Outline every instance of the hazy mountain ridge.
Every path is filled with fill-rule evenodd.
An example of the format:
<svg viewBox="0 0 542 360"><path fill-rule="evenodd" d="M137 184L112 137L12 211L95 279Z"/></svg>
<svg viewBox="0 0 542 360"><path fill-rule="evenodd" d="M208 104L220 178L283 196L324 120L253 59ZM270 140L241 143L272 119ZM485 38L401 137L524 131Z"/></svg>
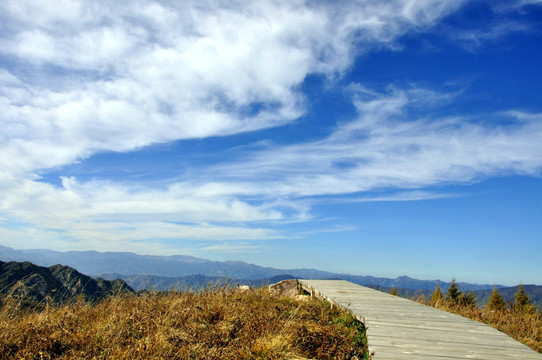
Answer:
<svg viewBox="0 0 542 360"><path fill-rule="evenodd" d="M29 261L42 266L49 266L60 263L75 268L80 272L94 276L102 276L102 274L116 274L122 277L131 277L143 274L163 278L180 278L200 275L208 277L227 278L239 280L259 280L272 278L276 276L288 275L298 278L331 279L342 279L366 286L390 288L405 288L419 290L434 290L436 283L444 290L449 286L449 282L438 280L420 280L411 278L407 276L401 276L394 279L370 276L364 276L332 273L315 269L279 269L268 267L264 267L239 261L231 261L221 262L180 255L172 256L160 256L142 255L126 252L118 252L74 251L62 252L47 250L16 250L0 245L0 260L9 261ZM473 290L490 290L495 286L488 284L474 284L459 282L459 286L466 291ZM170 285L178 280L163 280ZM504 287L497 285L498 289Z"/></svg>
<svg viewBox="0 0 542 360"><path fill-rule="evenodd" d="M289 275L280 275L265 279L250 280L248 279L235 279L224 277L217 277L201 275L193 275L181 277L165 277L150 275L130 275L108 274L103 274L102 277L109 280L118 279L122 279L131 287L136 291L143 290L155 290L159 291L174 290L182 291L193 290L200 290L209 287L235 287L239 285L247 285L253 287L267 286L287 279L293 279L296 277Z"/></svg>
<svg viewBox="0 0 542 360"><path fill-rule="evenodd" d="M0 262L0 302L4 303L8 299L13 299L23 307L30 307L43 306L46 302L56 304L65 302L79 296L88 301L98 301L111 294L130 293L134 291L122 280L113 280L95 279L89 276L85 275L70 267L59 265L48 267L38 266L29 262Z"/></svg>
<svg viewBox="0 0 542 360"><path fill-rule="evenodd" d="M29 261L41 266L49 266L60 263L77 269L81 272L93 276L104 274L115 274L124 275L145 274L166 277L182 277L198 274L208 276L255 280L286 274L306 278L312 277L319 278L337 276L333 273L312 269L303 269L285 270L268 267L264 267L239 261L233 261L221 262L180 255L168 256L139 255L134 253L120 252L109 252L101 253L93 251L76 251L60 252L48 250L16 250L0 245L0 260L7 261Z"/></svg>

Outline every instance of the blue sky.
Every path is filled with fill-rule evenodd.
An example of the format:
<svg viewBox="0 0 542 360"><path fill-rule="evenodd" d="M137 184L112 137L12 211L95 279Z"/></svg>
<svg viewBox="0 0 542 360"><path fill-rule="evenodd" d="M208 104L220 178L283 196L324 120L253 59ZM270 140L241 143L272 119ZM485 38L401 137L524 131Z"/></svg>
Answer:
<svg viewBox="0 0 542 360"><path fill-rule="evenodd" d="M217 260L238 260L281 268L311 267L336 272L393 277L403 275L422 278L505 284L542 283L542 2L538 0L482 1L437 0L343 1L182 1L61 1L54 2L2 1L0 8L0 244L17 248L44 248L63 250L133 251L142 254L186 254Z"/></svg>

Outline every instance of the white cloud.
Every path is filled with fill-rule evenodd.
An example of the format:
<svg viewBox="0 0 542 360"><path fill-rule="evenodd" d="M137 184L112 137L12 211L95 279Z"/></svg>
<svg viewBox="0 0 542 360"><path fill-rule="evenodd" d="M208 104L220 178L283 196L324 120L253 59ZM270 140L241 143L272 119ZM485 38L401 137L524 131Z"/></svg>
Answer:
<svg viewBox="0 0 542 360"><path fill-rule="evenodd" d="M57 188L49 184L29 180L25 180L5 195L0 209L18 216L25 221L32 222L52 229L57 224L70 222L93 221L105 222L112 221L167 221L187 223L276 221L282 219L282 214L275 210L260 206L254 206L223 194L211 197L192 192L190 187L184 187L182 192L174 189L161 190L129 188L116 184L96 181L80 184L73 178L63 178L63 188Z"/></svg>
<svg viewBox="0 0 542 360"><path fill-rule="evenodd" d="M392 202L411 201L428 200L443 199L455 197L459 196L456 194L439 193L421 190L414 190L412 191L404 191L388 194L373 194L355 197L325 199L320 202L325 203L352 203L375 202Z"/></svg>
<svg viewBox="0 0 542 360"><path fill-rule="evenodd" d="M71 163L89 156L97 151L128 151L155 143L245 132L279 125L292 121L304 113L303 96L297 88L309 73L318 73L331 77L349 68L355 53L372 46L386 46L410 28L431 25L433 21L455 9L459 1L422 2L402 1L308 5L303 2L278 2L266 1L245 3L187 2L176 4L147 1L133 3L64 1L58 4L28 1L9 1L1 3L3 31L0 35L0 54L17 62L2 70L0 125L9 135L0 149L5 171L22 175L33 171Z"/></svg>
<svg viewBox="0 0 542 360"><path fill-rule="evenodd" d="M61 188L38 181L38 171L74 163L101 151L127 152L153 144L183 139L222 136L282 125L299 118L306 110L300 86L310 73L333 79L348 70L356 56L378 47L394 47L395 40L406 32L427 28L460 6L462 1L360 1L319 3L262 1L252 2L89 2L64 0L53 4L31 1L5 1L0 4L0 129L0 214L6 223L16 221L30 225L15 229L0 228L5 236L23 239L31 226L35 227L35 238L51 240L57 235L57 247L74 244L73 239L86 239L80 248L119 249L136 239L148 249L148 239L272 239L281 235L257 223L276 224L311 219L310 204L300 197L345 194L381 188L416 188L450 182L463 182L509 172L531 174L540 172L540 114L507 113L515 125L491 128L467 119L413 119L408 116L409 108L450 101L454 96L419 88L390 90L388 95L354 86L358 119L338 126L331 135L319 141L261 150L238 162L198 170L206 176L195 176L193 181L174 184L165 189L134 187L98 179L87 183L64 177Z"/></svg>
<svg viewBox="0 0 542 360"><path fill-rule="evenodd" d="M181 225L164 222L139 222L135 223L111 222L106 223L94 222L86 222L80 223L66 222L66 224L61 224L62 230L41 228L35 224L20 223L17 227L0 226L0 236L3 245L19 249L24 248L28 249L43 248L45 243L47 248L61 250L71 249L103 251L131 251L144 254L167 255L178 253L180 248L185 241L196 240L213 242L218 241L224 241L265 240L281 238L283 237L275 231L262 228L233 227L229 226L217 226L208 224L194 225ZM254 245L249 247L243 245L244 251L256 251L260 246ZM219 252L219 247L214 250ZM233 245L229 249L234 250ZM211 248L216 245L209 245Z"/></svg>

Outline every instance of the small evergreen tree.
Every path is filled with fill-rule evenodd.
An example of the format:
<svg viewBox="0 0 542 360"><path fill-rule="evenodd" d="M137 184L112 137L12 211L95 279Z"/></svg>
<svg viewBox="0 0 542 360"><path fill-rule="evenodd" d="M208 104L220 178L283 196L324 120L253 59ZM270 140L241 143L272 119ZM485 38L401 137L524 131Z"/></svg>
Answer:
<svg viewBox="0 0 542 360"><path fill-rule="evenodd" d="M466 294L461 294L459 298L459 302L462 304L460 305L472 307L475 305L476 301L475 295L473 289Z"/></svg>
<svg viewBox="0 0 542 360"><path fill-rule="evenodd" d="M528 296L525 292L524 289L524 285L520 284L516 293L514 296L514 308L518 310L519 311L523 312L531 306L531 302Z"/></svg>
<svg viewBox="0 0 542 360"><path fill-rule="evenodd" d="M393 287L390 291L390 293L391 295L398 296L398 293L395 287Z"/></svg>
<svg viewBox="0 0 542 360"><path fill-rule="evenodd" d="M496 287L494 287L492 291L492 293L487 305L487 309L490 310L499 311L503 311L506 307L504 300L498 291Z"/></svg>
<svg viewBox="0 0 542 360"><path fill-rule="evenodd" d="M456 283L455 277L454 279L453 277L447 292L447 296L448 300L455 304L457 304L459 301L461 294Z"/></svg>

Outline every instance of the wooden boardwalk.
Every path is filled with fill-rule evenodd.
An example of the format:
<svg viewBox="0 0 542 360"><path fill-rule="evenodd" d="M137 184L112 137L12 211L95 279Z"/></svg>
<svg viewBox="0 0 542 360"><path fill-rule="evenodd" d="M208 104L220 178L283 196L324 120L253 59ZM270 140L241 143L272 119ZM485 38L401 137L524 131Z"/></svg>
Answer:
<svg viewBox="0 0 542 360"><path fill-rule="evenodd" d="M326 299L332 303L349 311L366 325L370 352L374 352L373 359L378 360L392 359L397 360L407 359L411 360L418 359L486 359L496 360L503 359L542 360L542 355L495 329L487 325L399 297L341 280L299 280L301 287L315 296Z"/></svg>

